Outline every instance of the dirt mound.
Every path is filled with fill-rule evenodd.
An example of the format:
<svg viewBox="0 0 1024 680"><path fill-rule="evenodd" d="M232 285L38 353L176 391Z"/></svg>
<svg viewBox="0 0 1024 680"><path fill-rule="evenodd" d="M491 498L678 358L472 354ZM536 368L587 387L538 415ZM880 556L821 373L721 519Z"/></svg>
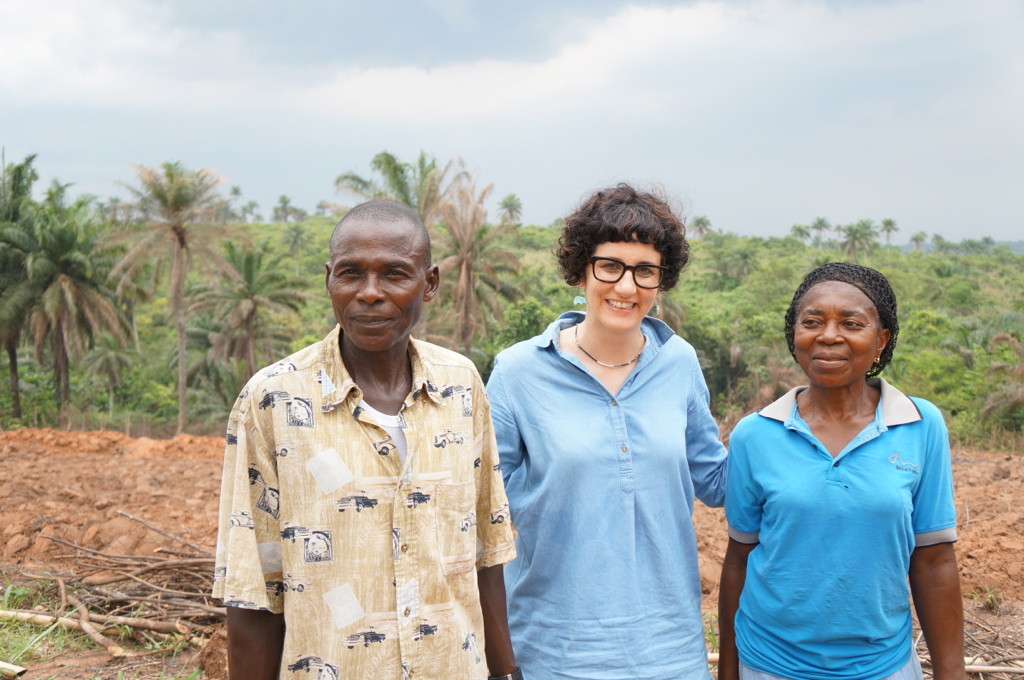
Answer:
<svg viewBox="0 0 1024 680"><path fill-rule="evenodd" d="M138 555L182 547L118 512L127 513L211 550L215 542L222 438L181 435L169 440L134 439L116 432L66 432L54 430L22 430L0 433L0 463L5 474L0 479L0 510L5 520L0 530L0 557L9 562L38 561L59 561L70 549L45 537L51 536L103 552Z"/></svg>

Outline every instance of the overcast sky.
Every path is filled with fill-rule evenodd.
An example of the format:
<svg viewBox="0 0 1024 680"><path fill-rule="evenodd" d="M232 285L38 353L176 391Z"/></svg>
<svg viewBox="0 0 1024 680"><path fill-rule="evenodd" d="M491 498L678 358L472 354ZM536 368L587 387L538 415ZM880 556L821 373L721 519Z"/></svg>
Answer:
<svg viewBox="0 0 1024 680"><path fill-rule="evenodd" d="M411 162L422 149L442 160L461 156L482 185L494 182L492 215L501 196L515 192L523 202L525 223L549 224L597 187L623 180L662 186L691 215L707 215L715 229L747 235L780 235L821 215L836 223L893 218L901 229L894 242L905 243L918 230L956 240L967 238L1024 239L1024 3L1019 0L770 0L686 2L415 0L0 0L0 140L9 163L36 152L41 188L53 178L75 183L72 192L125 197L137 163L151 166L178 159L191 168L212 167L268 215L282 193L310 212L321 199L351 205L353 196L334 194L333 179L346 170L368 175L370 158L383 149Z"/></svg>

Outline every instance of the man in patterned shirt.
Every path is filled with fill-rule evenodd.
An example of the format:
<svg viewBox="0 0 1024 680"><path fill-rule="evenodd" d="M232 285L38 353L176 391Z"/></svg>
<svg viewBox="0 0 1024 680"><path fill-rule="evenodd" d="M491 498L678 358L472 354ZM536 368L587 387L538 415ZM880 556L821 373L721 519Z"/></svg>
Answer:
<svg viewBox="0 0 1024 680"><path fill-rule="evenodd" d="M285 678L403 680L466 678L519 678L508 634L502 567L515 553L486 394L473 364L460 355L409 337L423 307L439 290L439 269L431 264L429 236L414 211L395 201L372 201L353 208L334 230L325 280L338 325L322 340L255 374L240 394L228 420L214 594L227 605L229 664L231 679Z"/></svg>

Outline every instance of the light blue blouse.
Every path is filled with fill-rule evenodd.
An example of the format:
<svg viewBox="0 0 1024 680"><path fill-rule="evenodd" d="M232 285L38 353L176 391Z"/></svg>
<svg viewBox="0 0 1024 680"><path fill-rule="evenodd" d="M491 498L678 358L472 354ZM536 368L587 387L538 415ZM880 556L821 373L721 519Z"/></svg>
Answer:
<svg viewBox="0 0 1024 680"><path fill-rule="evenodd" d="M528 679L708 679L696 545L691 516L695 496L714 508L723 505L726 482L726 453L709 410L709 395L694 349L662 322L649 317L642 323L648 342L627 380L613 396L575 356L558 347L558 331L583 321L583 312L566 312L541 335L500 352L487 387L516 536L519 557L505 566L510 623L517 660Z"/></svg>

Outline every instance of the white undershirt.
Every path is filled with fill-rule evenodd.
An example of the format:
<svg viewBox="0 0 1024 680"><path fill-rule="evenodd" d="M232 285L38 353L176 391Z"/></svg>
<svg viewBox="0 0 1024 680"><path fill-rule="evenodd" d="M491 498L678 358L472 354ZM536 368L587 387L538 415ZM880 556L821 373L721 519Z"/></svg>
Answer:
<svg viewBox="0 0 1024 680"><path fill-rule="evenodd" d="M407 444L404 432L400 424L401 420L398 414L392 415L386 414L379 411L370 406L365 400L360 400L360 407L369 412L391 437L396 445L400 460L403 465L406 459L407 453Z"/></svg>

